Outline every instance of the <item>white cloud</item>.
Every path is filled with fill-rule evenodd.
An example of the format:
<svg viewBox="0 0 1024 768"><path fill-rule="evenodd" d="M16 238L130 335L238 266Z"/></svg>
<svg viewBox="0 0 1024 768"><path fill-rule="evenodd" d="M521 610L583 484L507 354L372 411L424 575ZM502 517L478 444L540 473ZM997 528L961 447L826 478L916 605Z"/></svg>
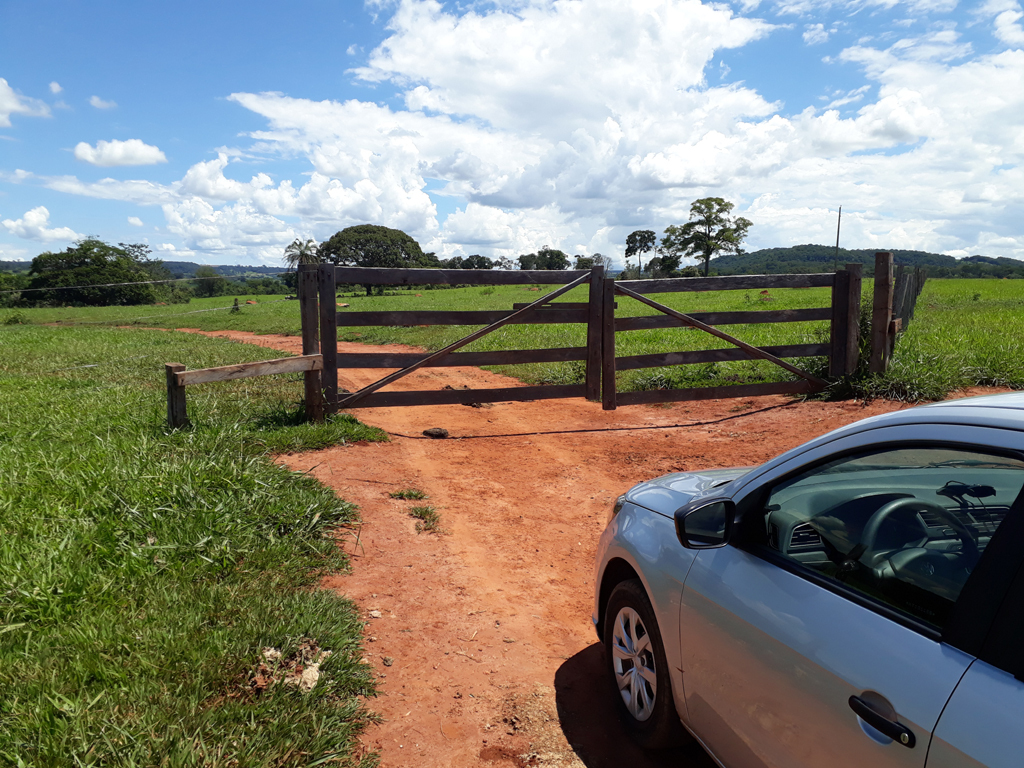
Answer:
<svg viewBox="0 0 1024 768"><path fill-rule="evenodd" d="M806 25L805 30L802 36L804 42L810 45L816 45L824 43L828 41L831 30L826 30L821 22L816 24Z"/></svg>
<svg viewBox="0 0 1024 768"><path fill-rule="evenodd" d="M49 89L52 94L57 94L62 93L63 89L58 82L52 81L49 85Z"/></svg>
<svg viewBox="0 0 1024 768"><path fill-rule="evenodd" d="M106 141L102 140L98 141L95 147L85 142L78 143L74 149L74 155L76 159L101 167L148 165L168 162L166 156L158 147L146 144L138 139L130 139L125 141L117 140Z"/></svg>
<svg viewBox="0 0 1024 768"><path fill-rule="evenodd" d="M139 218L134 216L129 216L127 220L129 224L136 227L140 227L144 226L144 222Z"/></svg>
<svg viewBox="0 0 1024 768"><path fill-rule="evenodd" d="M19 114L27 116L47 117L51 114L47 105L39 100L23 96L15 91L4 78L0 78L0 127L11 127L10 115Z"/></svg>
<svg viewBox="0 0 1024 768"><path fill-rule="evenodd" d="M49 228L49 212L46 207L40 206L28 211L19 219L14 220L6 219L0 222L1 226L13 235L21 238L46 242L60 240L68 241L83 238L80 234L67 227Z"/></svg>
<svg viewBox="0 0 1024 768"><path fill-rule="evenodd" d="M90 105L95 108L103 110L115 108L118 105L112 100L108 101L104 100L94 94L89 100Z"/></svg>
<svg viewBox="0 0 1024 768"><path fill-rule="evenodd" d="M1017 8L1006 10L997 15L994 21L994 34L1000 41L1009 45L1024 45L1024 29L1020 23L1020 19L1024 16L1018 3Z"/></svg>

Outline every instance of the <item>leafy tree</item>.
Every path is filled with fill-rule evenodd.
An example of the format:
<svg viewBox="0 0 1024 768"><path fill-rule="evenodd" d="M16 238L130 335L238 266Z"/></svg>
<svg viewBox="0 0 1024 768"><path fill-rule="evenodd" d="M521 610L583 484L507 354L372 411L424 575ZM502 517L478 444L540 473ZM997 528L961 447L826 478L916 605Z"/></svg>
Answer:
<svg viewBox="0 0 1024 768"><path fill-rule="evenodd" d="M145 266L123 248L115 247L94 238L87 238L76 243L61 253L46 252L34 258L29 273L31 277L27 288L45 290L33 290L29 298L34 304L51 305L97 306L152 304L156 299L153 286L148 284L124 285L128 283L144 283L152 279Z"/></svg>
<svg viewBox="0 0 1024 768"><path fill-rule="evenodd" d="M537 253L521 255L518 259L521 270L566 270L570 264L569 256L562 251L544 246Z"/></svg>
<svg viewBox="0 0 1024 768"><path fill-rule="evenodd" d="M638 268L642 269L641 258L641 254L647 253L654 249L656 245L656 235L654 231L648 230L639 230L631 233L627 238L625 255L627 260L632 256L636 255L638 259Z"/></svg>
<svg viewBox="0 0 1024 768"><path fill-rule="evenodd" d="M385 268L437 268L442 265L433 253L425 254L413 238L400 230L377 225L356 225L339 231L318 247L317 254L322 262L330 262L338 265ZM367 296L372 295L372 286L365 285Z"/></svg>
<svg viewBox="0 0 1024 768"><path fill-rule="evenodd" d="M27 272L16 272L0 271L0 307L13 307L21 302L21 294L17 293L10 293L10 291L17 291L28 287L29 281L29 276Z"/></svg>
<svg viewBox="0 0 1024 768"><path fill-rule="evenodd" d="M194 284L194 290L197 296L204 297L211 297L225 295L230 289L230 282L223 276L212 266L204 265L197 268L195 272L196 280Z"/></svg>
<svg viewBox="0 0 1024 768"><path fill-rule="evenodd" d="M512 270L516 269L516 263L506 256L502 256L494 262L494 268L501 270Z"/></svg>
<svg viewBox="0 0 1024 768"><path fill-rule="evenodd" d="M665 229L665 236L662 240L662 248L667 255L679 258L683 256L696 258L704 263L704 276L708 276L710 259L718 253L739 253L743 241L752 222L742 217L734 217L730 215L734 205L720 197L698 199L691 204L690 221L681 226L672 225Z"/></svg>
<svg viewBox="0 0 1024 768"><path fill-rule="evenodd" d="M494 266L494 262L478 254L465 257L456 256L440 262L441 266L448 269L492 269Z"/></svg>
<svg viewBox="0 0 1024 768"><path fill-rule="evenodd" d="M595 266L593 257L591 257L580 255L575 256L575 263L572 267L577 270L591 269Z"/></svg>
<svg viewBox="0 0 1024 768"><path fill-rule="evenodd" d="M298 265L313 264L321 263L321 258L318 252L316 242L312 239L305 239L307 240L296 239L285 248L283 257L289 269L295 269Z"/></svg>

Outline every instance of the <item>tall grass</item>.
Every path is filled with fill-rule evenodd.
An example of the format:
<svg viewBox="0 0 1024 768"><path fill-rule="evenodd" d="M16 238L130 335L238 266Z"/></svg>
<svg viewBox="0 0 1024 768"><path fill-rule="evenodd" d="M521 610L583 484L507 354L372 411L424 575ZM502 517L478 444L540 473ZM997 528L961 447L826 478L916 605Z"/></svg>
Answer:
<svg viewBox="0 0 1024 768"><path fill-rule="evenodd" d="M233 766L307 765L320 758L354 766L353 741L368 716L359 702L374 689L359 646L360 621L351 603L316 587L320 573L348 566L334 537L357 520L356 510L311 479L274 465L267 450L383 437L350 418L320 426L302 424L296 416L301 379L273 377L189 388L191 430L166 431L162 362L177 359L195 367L262 359L276 352L183 334L91 328L57 328L17 325L0 329L0 632L0 765ZM287 656L305 637L332 651L317 686L306 694L290 686L253 687L253 676L263 647L277 647Z"/></svg>

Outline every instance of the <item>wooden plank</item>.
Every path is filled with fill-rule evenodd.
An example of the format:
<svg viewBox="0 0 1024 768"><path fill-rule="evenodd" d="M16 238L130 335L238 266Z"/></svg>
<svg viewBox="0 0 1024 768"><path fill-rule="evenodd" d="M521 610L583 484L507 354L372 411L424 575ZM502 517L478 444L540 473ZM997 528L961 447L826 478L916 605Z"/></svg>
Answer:
<svg viewBox="0 0 1024 768"><path fill-rule="evenodd" d="M453 353L443 358L432 360L425 367L485 366L561 362L583 360L587 360L587 347L571 347L530 350L504 350L477 352ZM392 369L409 367L423 359L428 355L413 353L350 353L339 357L339 368L358 369L388 368Z"/></svg>
<svg viewBox="0 0 1024 768"><path fill-rule="evenodd" d="M875 266L872 322L871 355L868 369L875 374L886 371L889 357L888 337L893 303L893 258L890 252L875 252Z"/></svg>
<svg viewBox="0 0 1024 768"><path fill-rule="evenodd" d="M849 320L849 296L850 274L845 271L838 271L835 275L835 282L832 289L832 313L830 329L831 350L829 364L829 377L838 378L844 374L849 340L848 326Z"/></svg>
<svg viewBox="0 0 1024 768"><path fill-rule="evenodd" d="M165 364L165 369L167 389L167 413L168 425L170 429L177 429L188 425L189 421L187 416L186 397L185 387L177 381L177 376L186 369L185 365L173 362Z"/></svg>
<svg viewBox="0 0 1024 768"><path fill-rule="evenodd" d="M324 366L321 376L321 381L325 410L330 411L335 408L338 394L337 357L337 326L335 266L331 264L320 264L318 270L320 343Z"/></svg>
<svg viewBox="0 0 1024 768"><path fill-rule="evenodd" d="M549 399L558 399L584 397L586 392L585 385L547 385L491 389L467 390L446 390L390 392L378 392L368 395L347 408L416 406L423 405L443 405L500 402L516 402Z"/></svg>
<svg viewBox="0 0 1024 768"><path fill-rule="evenodd" d="M616 410L617 403L616 380L615 335L617 322L615 316L615 280L606 278L603 285L602 310L602 332L601 336L602 352L602 410Z"/></svg>
<svg viewBox="0 0 1024 768"><path fill-rule="evenodd" d="M834 277L833 273L815 273L813 274L752 275L644 280L619 281L620 284L637 293L653 293L687 291L740 290L753 290L791 288L830 287L833 283Z"/></svg>
<svg viewBox="0 0 1024 768"><path fill-rule="evenodd" d="M602 323L604 266L597 266L592 268L589 286L589 301L587 305L588 318L587 323L587 358L585 378L586 394L586 399L592 401L598 401L602 398L600 389L602 360L602 345L601 341Z"/></svg>
<svg viewBox="0 0 1024 768"><path fill-rule="evenodd" d="M382 326L459 325L467 326L492 324L508 316L509 310L457 311L422 311L338 312L335 319L339 327ZM536 324L581 323L587 322L587 311L582 309L546 309L525 315L515 320L513 324ZM525 308L521 305L516 311Z"/></svg>
<svg viewBox="0 0 1024 768"><path fill-rule="evenodd" d="M419 285L442 284L487 285L546 284L564 284L589 274L589 270L535 270L531 271L517 270L486 270L398 269L333 266L336 283L367 285Z"/></svg>
<svg viewBox="0 0 1024 768"><path fill-rule="evenodd" d="M765 383L672 390L654 390L639 392L618 393L618 405L631 405L683 401L745 397L754 397L768 395L805 394L815 391L815 387L808 381Z"/></svg>
<svg viewBox="0 0 1024 768"><path fill-rule="evenodd" d="M175 374L176 381L181 386L212 382L225 381L267 375L322 370L323 366L322 355L311 355L309 356L295 356L270 360L184 371Z"/></svg>
<svg viewBox="0 0 1024 768"><path fill-rule="evenodd" d="M533 312L536 307L541 306L566 293L589 278L590 270L581 272L583 276L540 298L535 303L525 308L515 311L498 321L484 328L480 329L440 350L429 355L418 362L373 383L346 397L340 402L338 407L349 406L390 383L428 364L433 360L441 358L499 328Z"/></svg>
<svg viewBox="0 0 1024 768"><path fill-rule="evenodd" d="M302 355L320 355L317 265L309 264L301 264L298 268L297 292L300 305L300 316L302 335ZM321 376L319 370L307 370L304 375L304 393L305 413L307 421L320 422L324 419L321 386Z"/></svg>
<svg viewBox="0 0 1024 768"><path fill-rule="evenodd" d="M617 357L615 362L617 370L632 370L646 368L745 360L753 359L744 350L737 348L689 351ZM770 346L760 348L779 358L827 356L830 351L830 345L826 343L806 344Z"/></svg>
<svg viewBox="0 0 1024 768"><path fill-rule="evenodd" d="M826 382L766 352L699 320L633 292L620 284L616 286L616 292L629 296L651 307L738 347L748 352L751 356L765 360L809 381L821 389L827 386Z"/></svg>
<svg viewBox="0 0 1024 768"><path fill-rule="evenodd" d="M844 371L845 375L853 375L858 368L860 351L860 325L862 282L862 265L858 263L846 264L846 270L850 275L848 290L849 298L846 305L848 310L846 356Z"/></svg>
<svg viewBox="0 0 1024 768"><path fill-rule="evenodd" d="M758 324L763 323L829 321L833 315L831 307L809 309L694 313L689 316L707 325ZM680 327L686 325L675 318L663 315L637 317L615 317L615 331L625 331Z"/></svg>

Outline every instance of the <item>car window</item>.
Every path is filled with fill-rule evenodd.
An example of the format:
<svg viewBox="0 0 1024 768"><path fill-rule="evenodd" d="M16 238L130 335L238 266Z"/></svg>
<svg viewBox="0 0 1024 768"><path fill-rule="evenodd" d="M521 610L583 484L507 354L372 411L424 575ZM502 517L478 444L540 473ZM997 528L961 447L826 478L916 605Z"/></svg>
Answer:
<svg viewBox="0 0 1024 768"><path fill-rule="evenodd" d="M963 587L992 536L1024 488L1024 461L1011 457L946 447L910 447L869 452L836 459L775 486L766 497L763 524L767 545L793 561L881 601L941 630Z"/></svg>

